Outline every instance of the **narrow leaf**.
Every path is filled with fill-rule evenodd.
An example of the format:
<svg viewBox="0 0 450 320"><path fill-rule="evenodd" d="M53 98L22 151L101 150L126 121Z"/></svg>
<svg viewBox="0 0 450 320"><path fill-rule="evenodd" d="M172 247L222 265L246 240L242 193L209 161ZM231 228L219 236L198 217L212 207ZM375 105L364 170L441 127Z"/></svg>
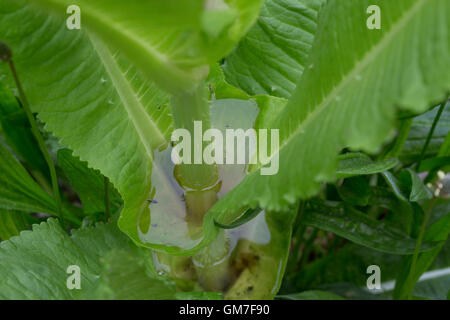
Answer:
<svg viewBox="0 0 450 320"><path fill-rule="evenodd" d="M254 209L250 209L246 211L237 219L229 224L223 224L216 221L214 221L215 225L220 228L223 229L233 229L242 225L250 221L258 215L262 210L261 208L256 208Z"/></svg>
<svg viewBox="0 0 450 320"><path fill-rule="evenodd" d="M384 252L395 254L412 254L416 245L416 241L401 231L392 226L387 222L374 220L366 215L353 209L333 208L326 211L306 211L304 219L305 223L320 229L336 233L336 234L360 245ZM424 243L421 249L425 251L433 249L436 245L435 243Z"/></svg>
<svg viewBox="0 0 450 320"><path fill-rule="evenodd" d="M39 212L48 213L54 215L58 215L53 198L47 193L34 181L16 158L11 153L4 144L0 140L0 208L11 210L16 210L30 212Z"/></svg>
<svg viewBox="0 0 450 320"><path fill-rule="evenodd" d="M386 171L391 169L400 163L397 159L389 159L376 162L370 159L367 155L360 153L347 153L338 157L339 161L337 171L337 178L346 178L354 176L363 175L369 175Z"/></svg>

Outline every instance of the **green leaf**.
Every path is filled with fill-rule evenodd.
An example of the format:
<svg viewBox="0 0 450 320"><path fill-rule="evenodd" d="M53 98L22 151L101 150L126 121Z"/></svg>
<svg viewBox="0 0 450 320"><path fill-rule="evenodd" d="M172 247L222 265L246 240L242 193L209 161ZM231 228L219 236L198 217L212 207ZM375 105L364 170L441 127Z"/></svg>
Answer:
<svg viewBox="0 0 450 320"><path fill-rule="evenodd" d="M368 182L364 177L355 177L353 178L345 179L342 185L338 187L338 192L341 198L346 202L350 204L360 206L367 206L372 195L372 192Z"/></svg>
<svg viewBox="0 0 450 320"><path fill-rule="evenodd" d="M370 159L367 155L360 153L346 153L338 157L339 161L337 171L337 178L346 178L354 176L365 175L369 175L386 171L391 169L400 163L397 159L389 159L376 162Z"/></svg>
<svg viewBox="0 0 450 320"><path fill-rule="evenodd" d="M16 210L30 212L39 212L48 213L54 215L58 215L55 203L52 197L47 193L34 181L16 158L11 153L4 144L0 140L0 208L8 210Z"/></svg>
<svg viewBox="0 0 450 320"><path fill-rule="evenodd" d="M0 240L7 240L12 237L19 235L22 230L26 230L29 226L25 217L24 213L15 211L5 210L0 209Z"/></svg>
<svg viewBox="0 0 450 320"><path fill-rule="evenodd" d="M285 300L345 300L340 296L330 292L317 290L312 290L310 291L304 291L304 292L285 295L281 295L277 296L277 298Z"/></svg>
<svg viewBox="0 0 450 320"><path fill-rule="evenodd" d="M422 162L420 167L420 171L427 172L434 171L446 166L450 165L450 156L441 156L443 157L438 157L426 159Z"/></svg>
<svg viewBox="0 0 450 320"><path fill-rule="evenodd" d="M71 185L80 197L83 207L83 211L88 214L90 213L105 212L105 199L104 201L105 187L104 176L96 170L89 168L86 162L81 161L72 155L72 151L68 149L60 149L57 154L58 164L63 170L69 180ZM109 185L110 195L110 203L116 211L121 203L120 195L115 190L112 185Z"/></svg>
<svg viewBox="0 0 450 320"><path fill-rule="evenodd" d="M82 10L82 22L90 31L94 32L107 42L123 52L128 59L143 72L148 79L156 82L163 88L173 93L190 88L207 75L208 66L227 54L245 33L256 19L261 5L261 0L206 1L200 0L182 1L178 0L150 1L131 0L126 2L119 0L101 0L93 2L86 0L39 0L34 2L53 9L63 15L69 5L78 5Z"/></svg>
<svg viewBox="0 0 450 320"><path fill-rule="evenodd" d="M96 286L101 269L100 259L113 249L130 249L134 247L130 240L124 235L112 224L100 224L94 228L74 230L72 236L68 236L55 219L49 219L48 221L39 225L33 225L33 231L23 231L19 237L14 237L9 240L0 243L0 299L69 299L78 298L90 292ZM80 266L81 278L81 290L69 290L65 284L71 273L67 274L67 268L72 265Z"/></svg>
<svg viewBox="0 0 450 320"><path fill-rule="evenodd" d="M100 277L100 283L93 294L89 293L90 297L95 299L124 300L166 300L175 298L176 289L173 283L159 279L154 275L149 274L142 259L124 250L113 250L102 258L103 267Z"/></svg>
<svg viewBox="0 0 450 320"><path fill-rule="evenodd" d="M445 18L450 11L450 2L445 0L369 1L353 0L339 1L331 0L321 11L315 39L308 64L290 101L278 118L269 127L280 130L280 148L271 155L279 157L279 172L274 176L262 176L258 166L240 184L218 202L210 212L220 222L219 216L230 216L230 221L241 213L239 209L258 206L272 210L278 210L296 202L298 198L307 198L318 192L322 182L336 180L337 153L344 148L359 149L371 153L376 152L385 141L392 136L396 108L400 107L419 112L447 96L450 86L450 74L444 70L450 63L448 48L450 22ZM389 12L389 19L384 19L382 30L370 30L366 28L366 10L370 3L379 5L382 12ZM389 74L383 70L392 70Z"/></svg>
<svg viewBox="0 0 450 320"><path fill-rule="evenodd" d="M197 231L191 233L184 218L185 208L177 182L166 184L173 179L173 170L168 142L172 128L172 120L168 106L169 97L150 82L119 53L107 47L95 36L87 36L83 30L74 32L61 27L63 19L36 10L25 1L6 0L0 4L0 28L4 39L12 48L16 65L30 103L46 125L45 129L61 139L60 143L74 151L74 156L88 162L89 167L98 170L111 181L123 198L124 205L119 222L121 229L137 242L156 249L187 254L214 239L217 229L212 222L207 229L208 235L203 242ZM235 114L225 110L219 114L229 116L223 126L232 124L239 128L252 127L257 111L255 101L230 100ZM242 11L243 19L233 25L233 34L243 31L236 24L246 24L253 14L253 2L232 1L231 5L248 8L248 12ZM176 22L182 7L178 6L158 20L171 19ZM244 109L242 118L238 112L242 104L250 107L250 117L246 115L248 109ZM233 185L235 177L230 176L222 185ZM232 171L240 176L243 166L236 166ZM162 31L167 21L161 21L160 35L169 36ZM179 54L185 54L185 48L180 43ZM95 4L86 5L84 15ZM49 36L53 45L48 45L49 37L42 37L41 32ZM170 1L159 4L163 7L174 3ZM120 6L115 1L112 5L114 10ZM153 204L151 222L149 204ZM35 39L30 42L22 42L26 38ZM168 232L168 223L175 232ZM182 13L183 19L188 16L187 11ZM223 45L216 47L223 53ZM184 7L191 5L181 1ZM136 7L136 1L129 5ZM28 21L27 25L23 26L23 21ZM147 229L153 225L148 235ZM159 16L157 10L153 15ZM11 25L19 26L13 29Z"/></svg>
<svg viewBox="0 0 450 320"><path fill-rule="evenodd" d="M148 81L117 52L112 53L98 39L88 37L82 30L74 32L61 27L65 20L37 11L25 1L7 1L0 3L0 28L3 39L12 47L18 72L21 77L28 100L41 119L46 125L45 129L61 139L60 143L74 150L74 155L83 161L87 161L90 167L101 171L119 191L125 202L122 215L131 219L135 230L137 222L133 219L140 214L149 197L151 189L150 175L158 170L152 170L153 150L158 147L167 143L172 124L168 104L169 98ZM53 46L47 46L49 38L42 36L41 31L52 39ZM23 42L24 38L35 39L30 42ZM23 21L28 21L27 26L23 25ZM10 28L13 24L18 28Z"/></svg>
<svg viewBox="0 0 450 320"><path fill-rule="evenodd" d="M410 201L415 202L419 202L417 201L432 199L433 195L430 189L424 185L424 184L420 177L415 172L410 169L407 169L410 175L409 174L411 181L411 192L409 198Z"/></svg>
<svg viewBox="0 0 450 320"><path fill-rule="evenodd" d="M389 172L383 172L382 174L388 184L392 189L398 198L404 201L418 202L423 200L432 199L432 193L430 189L426 187L420 177L415 172L410 169L399 172L398 178Z"/></svg>
<svg viewBox="0 0 450 320"><path fill-rule="evenodd" d="M242 225L250 221L258 215L262 210L261 208L256 208L254 209L250 209L244 212L244 214L230 224L222 224L216 221L214 221L215 225L220 228L223 229L233 229Z"/></svg>
<svg viewBox="0 0 450 320"><path fill-rule="evenodd" d="M435 108L419 116L414 118L408 137L399 156L402 161L409 162L413 162L418 160L422 151L422 149L426 141L431 126L435 118L439 108L437 105ZM426 158L437 155L444 146L446 137L449 133L450 127L450 103L447 102L431 138L430 142L424 157Z"/></svg>
<svg viewBox="0 0 450 320"><path fill-rule="evenodd" d="M351 241L360 245L384 252L395 254L413 254L416 244L415 239L410 238L407 234L394 227L387 221L381 221L375 220L360 212L351 208L333 207L323 208L319 208L306 211L304 218L304 223L311 226L334 233ZM425 251L433 249L437 244L430 242L423 245L421 250Z"/></svg>
<svg viewBox="0 0 450 320"><path fill-rule="evenodd" d="M30 125L24 111L20 106L17 100L12 93L12 91L7 89L6 85L0 81L0 123L4 133L6 142L21 158L25 160L30 167L43 173L49 175L46 162L31 131Z"/></svg>
<svg viewBox="0 0 450 320"><path fill-rule="evenodd" d="M266 0L262 6L261 13L256 23L239 43L231 55L227 57L223 66L227 81L251 95L260 94L268 94L280 97L289 98L293 91L306 65L308 56L313 42L316 29L318 12L324 0Z"/></svg>
<svg viewBox="0 0 450 320"><path fill-rule="evenodd" d="M409 202L400 199L391 191L386 187L371 187L372 194L369 200L369 205L378 208L388 209L389 212L382 211L386 214L385 219L389 221L399 229L405 231L408 235L412 235L412 230L415 217L415 210L421 207L417 203L413 204ZM421 208L420 211L417 215L421 215Z"/></svg>
<svg viewBox="0 0 450 320"><path fill-rule="evenodd" d="M394 280L401 269L401 260L403 256L385 253L362 246L350 243L338 250L330 252L323 257L316 259L295 275L290 283L293 288L288 292L310 290L320 288L324 290L330 291L348 299L353 299L361 297L361 299L374 298L373 294L361 289L366 287L368 275L366 271L368 266L373 265L378 265L382 271L382 282Z"/></svg>

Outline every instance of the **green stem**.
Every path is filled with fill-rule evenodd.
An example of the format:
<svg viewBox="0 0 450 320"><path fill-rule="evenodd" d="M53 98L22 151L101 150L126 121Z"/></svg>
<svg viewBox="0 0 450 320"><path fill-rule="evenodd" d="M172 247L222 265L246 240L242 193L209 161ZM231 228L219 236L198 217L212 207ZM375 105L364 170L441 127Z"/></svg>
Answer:
<svg viewBox="0 0 450 320"><path fill-rule="evenodd" d="M31 130L34 136L37 141L41 151L47 164L49 168L51 179L54 199L55 199L56 208L62 227L65 231L65 223L64 216L62 211L60 194L59 189L56 171L53 161L49 152L45 145L44 140L39 130L35 119L32 113L24 92L23 88L19 79L11 56L9 56L6 61L8 62L19 93L19 97L29 122L31 126Z"/></svg>
<svg viewBox="0 0 450 320"><path fill-rule="evenodd" d="M416 245L413 256L410 271L408 277L414 277L416 264L425 232L428 222L429 218L431 215L432 209L437 198L433 198L430 202L424 216L416 243ZM412 299L412 295L414 287L414 285L412 285L408 294L408 299Z"/></svg>
<svg viewBox="0 0 450 320"><path fill-rule="evenodd" d="M229 285L230 273L230 258L228 255L230 248L229 240L224 230L220 230L219 234L213 243L203 249L193 257L194 266L197 273L198 280L203 289L207 291L222 291Z"/></svg>
<svg viewBox="0 0 450 320"><path fill-rule="evenodd" d="M379 157L379 160L382 160L390 158L396 158L400 153L403 148L404 144L406 141L410 131L412 124L413 118L409 118L411 119L400 120L400 124L397 137L396 138L394 142L388 149L388 150Z"/></svg>
<svg viewBox="0 0 450 320"><path fill-rule="evenodd" d="M206 87L202 81L194 89L178 93L172 96L171 105L175 128L180 129L186 129L190 134L191 164L178 164L175 168L175 177L185 192L184 196L186 203L186 221L191 232L195 233L202 227L204 216L218 199L217 194L220 188L218 181L218 170L216 164L210 165L203 163L203 150L206 145L203 141L203 135L205 131L211 128L209 106ZM229 249L229 242L224 231L221 231L215 241L192 258L199 282L204 289L216 291L225 289L229 272L229 261L226 257ZM195 159L196 153L201 155L201 159Z"/></svg>
<svg viewBox="0 0 450 320"><path fill-rule="evenodd" d="M440 106L438 111L434 119L433 123L431 127L420 155L419 160L416 167L416 171L419 172L421 163L425 155L425 154L430 142L435 129L438 122L444 109L445 103L442 103Z"/></svg>
<svg viewBox="0 0 450 320"><path fill-rule="evenodd" d="M109 179L106 177L104 177L104 190L105 196L104 194L105 210L105 214L106 220L109 220L111 216L110 207L110 200L109 183Z"/></svg>
<svg viewBox="0 0 450 320"><path fill-rule="evenodd" d="M203 139L203 133L211 127L210 119L209 106L207 98L207 92L202 83L192 90L179 93L172 97L172 112L175 125L177 129L181 128L186 129L190 132L191 138L191 150L192 158L191 164L182 164L178 166L178 170L176 176L181 185L188 188L196 190L203 190L216 184L218 176L216 165L208 165L203 163L195 164L194 154L197 149L197 153L202 152L204 144ZM201 121L201 132L195 132L194 121ZM199 160L203 161L203 154L201 154L202 158Z"/></svg>

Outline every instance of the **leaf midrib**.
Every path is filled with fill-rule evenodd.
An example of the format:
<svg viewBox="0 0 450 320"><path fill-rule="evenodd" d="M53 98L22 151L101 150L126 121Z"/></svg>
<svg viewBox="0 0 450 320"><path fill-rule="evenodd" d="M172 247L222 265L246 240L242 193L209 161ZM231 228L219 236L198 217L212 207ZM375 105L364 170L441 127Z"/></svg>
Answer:
<svg viewBox="0 0 450 320"><path fill-rule="evenodd" d="M269 161L296 137L304 132L306 127L333 101L339 96L339 94L350 82L357 75L393 40L396 34L402 30L405 25L413 18L415 14L424 4L428 0L418 0L409 10L405 12L401 18L397 22L393 24L391 28L381 40L378 44L374 46L368 51L363 59L356 62L354 68L341 79L343 79L322 101L288 137L283 141L277 151L270 156ZM261 164L259 164L257 169L261 169ZM281 113L278 119L280 119L283 114ZM292 102L288 102L289 105Z"/></svg>
<svg viewBox="0 0 450 320"><path fill-rule="evenodd" d="M166 140L163 133L153 121L146 111L130 85L124 74L120 69L117 63L110 52L101 41L93 36L88 36L92 44L103 64L115 88L128 115L132 122L149 158L153 160L153 150L166 142Z"/></svg>

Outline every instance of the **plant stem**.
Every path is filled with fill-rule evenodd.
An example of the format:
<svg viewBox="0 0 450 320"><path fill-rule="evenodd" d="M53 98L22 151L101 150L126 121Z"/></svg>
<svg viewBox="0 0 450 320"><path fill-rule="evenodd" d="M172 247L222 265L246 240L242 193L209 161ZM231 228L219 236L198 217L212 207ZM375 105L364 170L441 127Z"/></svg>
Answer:
<svg viewBox="0 0 450 320"><path fill-rule="evenodd" d="M104 177L104 190L105 196L104 194L105 210L105 214L106 220L109 220L111 216L110 207L110 200L109 183L109 179L106 177Z"/></svg>
<svg viewBox="0 0 450 320"><path fill-rule="evenodd" d="M410 271L408 277L414 277L415 269L418 257L423 239L430 215L431 215L432 209L437 198L433 198L430 202L424 216L419 233L416 243L416 245L413 256ZM408 299L412 299L412 292L415 286L411 286L410 292L408 294Z"/></svg>
<svg viewBox="0 0 450 320"><path fill-rule="evenodd" d="M382 160L390 158L396 158L399 154L403 148L404 143L405 143L411 128L413 118L409 118L411 119L400 120L400 124L398 134L394 142L385 153L382 154L379 158L379 160Z"/></svg>
<svg viewBox="0 0 450 320"><path fill-rule="evenodd" d="M192 90L179 93L172 97L172 113L176 129L182 128L188 130L191 136L191 146L192 154L201 153L202 161L203 157L202 151L204 143L203 140L203 133L211 127L210 119L209 106L207 98L207 92L202 83ZM177 178L181 185L196 190L201 190L213 186L217 181L218 175L216 165L208 165L203 163L195 164L195 159L189 164L181 164L178 168ZM201 121L201 132L195 132L194 121ZM198 137L199 133L202 136Z"/></svg>
<svg viewBox="0 0 450 320"><path fill-rule="evenodd" d="M41 151L47 164L49 168L51 178L54 200L55 198L56 210L60 219L60 222L63 229L66 230L64 217L61 205L61 201L56 171L53 161L49 152L46 146L43 138L39 130L35 119L32 113L24 92L23 88L17 74L13 60L11 56L7 60L9 65L18 90L20 99L25 112L29 122L31 126L31 130L34 136L37 141Z"/></svg>
<svg viewBox="0 0 450 320"><path fill-rule="evenodd" d="M416 166L416 172L419 172L421 163L425 155L425 154L430 142L435 129L438 122L444 109L445 103L442 103L440 106L438 111L434 119L433 123L431 127L420 155L419 160Z"/></svg>

